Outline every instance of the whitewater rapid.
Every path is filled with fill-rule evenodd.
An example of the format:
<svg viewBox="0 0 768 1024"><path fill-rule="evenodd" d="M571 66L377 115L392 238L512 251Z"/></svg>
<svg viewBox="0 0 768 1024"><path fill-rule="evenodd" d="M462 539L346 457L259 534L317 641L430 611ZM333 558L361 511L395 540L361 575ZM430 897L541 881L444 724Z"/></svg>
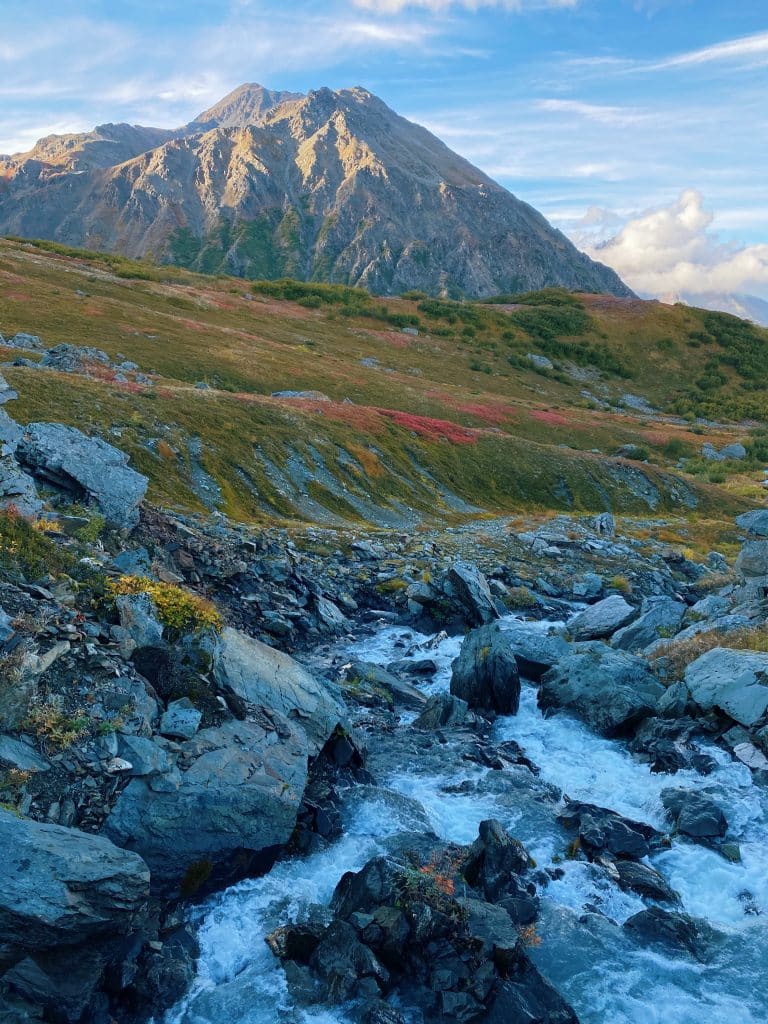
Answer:
<svg viewBox="0 0 768 1024"><path fill-rule="evenodd" d="M394 775L344 801L345 836L321 853L280 862L264 877L238 883L195 910L201 953L194 988L164 1021L173 1024L347 1024L341 1010L310 1011L293 1007L283 970L263 939L277 925L305 918L313 905L326 905L340 877L385 850L386 838L422 822L442 838L463 844L475 839L480 821L494 816L525 844L541 869L556 865L563 875L541 890L542 907L537 929L542 943L530 951L540 969L572 1004L584 1024L768 1024L768 796L753 784L749 770L716 747L704 748L717 764L706 778L694 771L654 774L619 742L601 738L567 714L544 718L536 705L536 687L524 683L518 715L497 719L492 739L516 741L540 770L539 781L552 784L573 799L588 801L667 831L668 827L660 792L669 786L703 789L721 805L729 822L729 839L739 843L742 862L733 864L708 848L679 840L647 861L680 893L683 911L706 920L718 931L712 958L703 964L681 953L665 953L636 945L620 925L648 905L637 895L621 891L600 869L581 861L562 859L564 839L550 808L534 799L505 798L487 770L469 764L446 744L444 772L419 771L419 764L402 765ZM451 663L458 653L462 638L433 638L397 627L387 627L348 648L351 657L382 664L406 657L435 659L439 671L422 689L428 694L448 689ZM402 716L401 728L407 728L413 715Z"/></svg>

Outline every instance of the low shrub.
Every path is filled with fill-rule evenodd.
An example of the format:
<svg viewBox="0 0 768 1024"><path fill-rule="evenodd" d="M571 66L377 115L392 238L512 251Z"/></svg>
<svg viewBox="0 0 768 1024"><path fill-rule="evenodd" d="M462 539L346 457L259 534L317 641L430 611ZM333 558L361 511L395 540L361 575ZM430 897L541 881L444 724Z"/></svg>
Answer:
<svg viewBox="0 0 768 1024"><path fill-rule="evenodd" d="M175 585L151 580L144 577L122 576L117 579L108 581L107 589L111 596L147 594L153 602L157 610L158 616L163 625L180 633L190 631L202 631L206 629L221 630L223 623L220 615L212 603Z"/></svg>

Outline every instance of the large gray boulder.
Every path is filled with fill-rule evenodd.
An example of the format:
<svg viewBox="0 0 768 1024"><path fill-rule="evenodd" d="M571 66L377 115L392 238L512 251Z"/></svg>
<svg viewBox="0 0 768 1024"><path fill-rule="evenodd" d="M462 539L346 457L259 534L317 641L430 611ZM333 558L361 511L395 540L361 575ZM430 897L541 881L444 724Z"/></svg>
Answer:
<svg viewBox="0 0 768 1024"><path fill-rule="evenodd" d="M43 507L43 503L38 496L34 479L20 467L14 457L7 455L3 458L0 453L0 507L12 507L25 516L36 516Z"/></svg>
<svg viewBox="0 0 768 1024"><path fill-rule="evenodd" d="M758 539L749 539L743 544L735 564L736 571L746 580L757 579L768 577L768 539L760 538Z"/></svg>
<svg viewBox="0 0 768 1024"><path fill-rule="evenodd" d="M751 727L760 723L768 714L768 653L714 647L688 666L685 672L685 682L694 702L704 710L718 709L743 726Z"/></svg>
<svg viewBox="0 0 768 1024"><path fill-rule="evenodd" d="M637 609L631 605L620 595L614 594L586 608L567 623L571 635L577 640L589 640L609 637L637 615Z"/></svg>
<svg viewBox="0 0 768 1024"><path fill-rule="evenodd" d="M181 761L190 767L150 778L134 778L119 797L104 826L103 833L119 845L139 853L151 868L153 892L167 896L190 895L211 879L223 880L235 873L244 873L251 867L269 863L293 832L307 777L308 748L306 735L274 711L260 722L230 722L216 728L205 729L181 746Z"/></svg>
<svg viewBox="0 0 768 1024"><path fill-rule="evenodd" d="M19 996L29 1008L43 1012L43 1019L74 1024L84 1018L93 996L108 969L120 965L146 924L151 877L146 863L135 853L120 849L104 838L57 825L37 823L0 809L0 848L3 854L3 870L0 876L0 935L2 942L0 961L0 1006L6 1007L3 992Z"/></svg>
<svg viewBox="0 0 768 1024"><path fill-rule="evenodd" d="M759 509L739 515L736 519L736 525L750 535L758 537L764 537L768 538L768 509Z"/></svg>
<svg viewBox="0 0 768 1024"><path fill-rule="evenodd" d="M558 708L567 709L580 717L596 731L608 737L628 732L640 722L654 712L664 689L651 673L643 660L625 652L613 650L605 645L596 643L565 658L543 676L537 702L543 710Z"/></svg>
<svg viewBox="0 0 768 1024"><path fill-rule="evenodd" d="M537 624L514 621L501 623L501 628L515 658L519 671L523 677L536 681L540 679L544 672L570 653L571 646L562 636L545 633Z"/></svg>
<svg viewBox="0 0 768 1024"><path fill-rule="evenodd" d="M274 710L296 725L307 735L310 756L316 754L339 725L345 723L345 711L338 694L329 684L318 680L290 656L256 640L235 629L225 628L222 633L214 655L214 673L218 686L249 704Z"/></svg>
<svg viewBox="0 0 768 1024"><path fill-rule="evenodd" d="M126 849L120 849L106 838L57 825L39 823L0 809L0 848L3 852L3 870L0 874L0 935L5 943L36 950L81 943L98 937L129 933L140 921L146 909L150 887L150 870L140 856Z"/></svg>
<svg viewBox="0 0 768 1024"><path fill-rule="evenodd" d="M492 596L487 580L477 567L469 563L457 562L448 572L445 585L446 592L455 597L465 610L468 623L473 626L489 623L500 617Z"/></svg>
<svg viewBox="0 0 768 1024"><path fill-rule="evenodd" d="M147 478L128 466L129 459L126 454L101 439L88 437L75 428L55 423L34 423L27 426L16 450L18 460L40 478L64 489L83 492L97 503L108 524L117 528L130 528L138 522L138 508L145 494L148 482Z"/></svg>
<svg viewBox="0 0 768 1024"><path fill-rule="evenodd" d="M477 709L490 714L516 714L519 706L520 692L520 679L510 637L500 629L496 622L470 631L463 642L459 655L453 662L450 693L466 702L470 708Z"/></svg>
<svg viewBox="0 0 768 1024"><path fill-rule="evenodd" d="M612 647L636 653L646 648L662 637L668 637L679 631L686 609L686 605L669 597L661 596L646 599L641 609L640 617L614 634L612 638Z"/></svg>

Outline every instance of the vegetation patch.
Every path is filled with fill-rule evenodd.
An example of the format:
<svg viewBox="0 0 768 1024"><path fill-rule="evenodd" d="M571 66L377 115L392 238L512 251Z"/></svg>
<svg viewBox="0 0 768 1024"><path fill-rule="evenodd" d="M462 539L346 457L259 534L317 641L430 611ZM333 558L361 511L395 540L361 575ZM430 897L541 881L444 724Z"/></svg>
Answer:
<svg viewBox="0 0 768 1024"><path fill-rule="evenodd" d="M175 585L151 580L143 577L129 576L123 576L107 582L107 590L112 596L145 594L149 596L157 609L158 616L163 625L176 632L181 633L193 630L198 632L208 629L219 631L223 625L221 617L216 609L210 602Z"/></svg>

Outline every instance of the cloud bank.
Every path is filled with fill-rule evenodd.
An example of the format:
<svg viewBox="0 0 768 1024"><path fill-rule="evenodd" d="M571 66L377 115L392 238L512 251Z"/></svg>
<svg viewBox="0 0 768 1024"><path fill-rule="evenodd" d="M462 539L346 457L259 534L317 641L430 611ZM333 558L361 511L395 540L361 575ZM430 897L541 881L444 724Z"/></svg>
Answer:
<svg viewBox="0 0 768 1024"><path fill-rule="evenodd" d="M613 268L636 292L657 297L667 297L685 293L752 293L768 298L768 244L741 246L720 242L710 229L715 216L704 208L703 197L697 190L687 189L671 205L650 210L626 222L620 230L606 241L586 247L590 255ZM592 208L582 224L583 229L594 233L612 215Z"/></svg>

